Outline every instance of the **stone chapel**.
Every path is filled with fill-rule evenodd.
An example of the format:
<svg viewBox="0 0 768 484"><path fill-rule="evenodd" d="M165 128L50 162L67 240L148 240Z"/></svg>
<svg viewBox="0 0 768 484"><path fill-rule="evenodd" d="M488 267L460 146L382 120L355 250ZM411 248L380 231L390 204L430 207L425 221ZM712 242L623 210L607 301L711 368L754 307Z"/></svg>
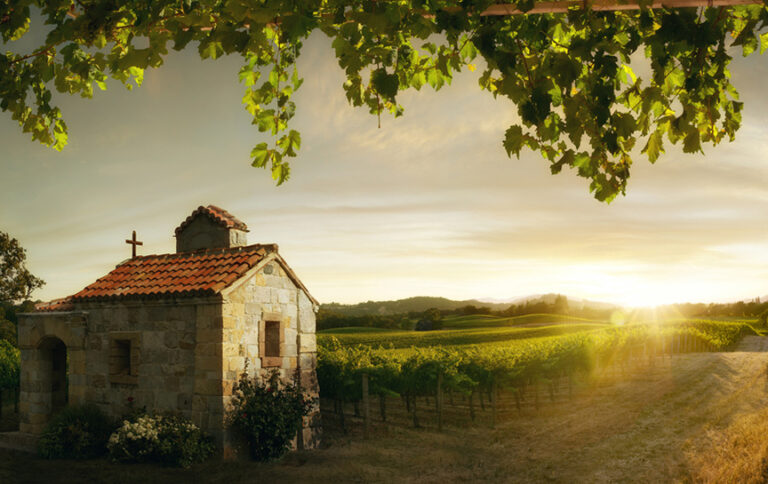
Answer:
<svg viewBox="0 0 768 484"><path fill-rule="evenodd" d="M276 368L284 380L298 381L304 393L317 398L315 314L319 304L279 254L277 244L246 245L247 225L222 209L212 205L198 208L175 229L176 252L172 254L137 256L120 263L115 269L74 295L39 306L37 311L19 317L18 338L21 354L20 431L39 435L51 415L66 404L94 403L115 418L141 406L153 411L178 411L212 434L227 455L231 442L225 419L234 384L246 368L250 375L263 375ZM319 409L316 405L296 439L298 447L311 448L318 445L320 429Z"/></svg>

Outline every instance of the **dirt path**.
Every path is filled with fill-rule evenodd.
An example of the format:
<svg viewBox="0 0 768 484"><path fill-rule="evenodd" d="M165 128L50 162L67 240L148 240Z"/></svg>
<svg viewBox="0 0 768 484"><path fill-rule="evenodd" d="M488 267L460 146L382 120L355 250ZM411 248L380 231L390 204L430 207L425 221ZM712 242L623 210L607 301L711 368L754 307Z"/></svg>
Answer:
<svg viewBox="0 0 768 484"><path fill-rule="evenodd" d="M735 419L768 409L768 337L746 337L735 351L724 353L694 353L656 360L655 366L641 366L624 375L611 372L581 387L574 398L544 405L539 412L529 408L509 414L494 430L483 424L469 428L449 427L441 433L434 430L416 430L403 426L376 426L373 439L364 442L357 427L351 436L330 438L328 448L293 454L277 464L255 464L247 462L211 462L186 470L164 469L151 466L128 466L96 462L43 461L24 455L0 450L0 482L79 482L86 475L91 482L218 482L230 484L241 482L387 482L564 482L676 482L687 478L692 455L709 444L708 432L725 430Z"/></svg>

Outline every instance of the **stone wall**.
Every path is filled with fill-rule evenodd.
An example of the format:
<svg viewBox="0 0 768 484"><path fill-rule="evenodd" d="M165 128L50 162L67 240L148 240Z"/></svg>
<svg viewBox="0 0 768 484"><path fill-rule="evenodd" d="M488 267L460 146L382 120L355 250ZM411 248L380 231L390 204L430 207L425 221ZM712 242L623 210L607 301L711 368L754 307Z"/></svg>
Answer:
<svg viewBox="0 0 768 484"><path fill-rule="evenodd" d="M69 402L74 404L86 402L98 405L108 414L117 417L137 408L145 407L152 411L179 411L192 419L197 425L213 434L221 444L224 431L224 412L222 398L222 322L220 296L206 299L189 299L116 303L93 303L78 305L80 311L71 313L35 313L24 316L19 323L19 336L22 343L22 386L21 401L40 403L51 397L45 395L45 352L38 349L39 341L52 336L63 341L69 354ZM21 430L38 434L50 414L51 405L37 407L21 404L22 421L30 421ZM115 339L133 344L131 374L114 375Z"/></svg>
<svg viewBox="0 0 768 484"><path fill-rule="evenodd" d="M69 359L68 397L70 403L77 404L86 402L87 396L86 339L87 331L87 313L77 311L61 313L40 313L33 315L19 315L18 338L21 357L21 378L19 399L20 425L20 432L36 434L40 433L49 419L55 404L53 384L52 353L53 344L58 343L66 346Z"/></svg>
<svg viewBox="0 0 768 484"><path fill-rule="evenodd" d="M214 222L207 216L200 214L187 225L180 233L176 235L176 244L177 252L186 252L200 249L238 247L247 245L246 232L241 230L226 228Z"/></svg>
<svg viewBox="0 0 768 484"><path fill-rule="evenodd" d="M249 376L265 378L273 369L279 371L282 379L293 381L299 376L302 390L311 397L319 397L316 372L315 314L313 304L304 291L297 287L277 260L272 260L249 278L224 293L223 310L223 331L224 403L227 408L231 400L231 390L238 378L247 368ZM265 321L280 321L280 358L275 362L273 358L264 358L260 351L263 346L263 334ZM305 421L301 441L296 444L306 448L316 447L319 442L320 430L319 408L317 404Z"/></svg>

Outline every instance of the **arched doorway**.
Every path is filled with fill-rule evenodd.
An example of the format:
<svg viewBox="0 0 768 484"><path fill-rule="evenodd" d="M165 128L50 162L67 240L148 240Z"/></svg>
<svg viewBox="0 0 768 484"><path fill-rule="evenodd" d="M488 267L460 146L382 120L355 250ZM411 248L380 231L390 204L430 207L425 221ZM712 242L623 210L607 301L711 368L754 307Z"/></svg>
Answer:
<svg viewBox="0 0 768 484"><path fill-rule="evenodd" d="M39 349L39 361L41 392L49 405L49 416L53 415L63 408L68 402L68 393L67 348L63 341L55 337L47 337L40 341Z"/></svg>

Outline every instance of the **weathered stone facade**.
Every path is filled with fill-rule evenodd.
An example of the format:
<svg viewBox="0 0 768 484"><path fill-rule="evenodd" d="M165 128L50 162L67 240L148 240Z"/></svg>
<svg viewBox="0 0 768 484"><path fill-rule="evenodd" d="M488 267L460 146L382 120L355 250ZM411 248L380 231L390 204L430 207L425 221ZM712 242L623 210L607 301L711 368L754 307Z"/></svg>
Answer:
<svg viewBox="0 0 768 484"><path fill-rule="evenodd" d="M22 361L20 407L22 432L38 434L62 402L96 404L109 414L119 417L134 408L144 407L154 411L178 411L215 436L227 456L232 453L225 419L231 402L233 387L246 367L250 376L263 377L276 368L284 380L299 378L302 390L310 396L317 397L315 322L316 303L277 252L254 246L242 248L243 253L254 252L250 268L236 261L242 274L223 288L207 294L164 296L160 290L152 297L113 297L103 300L74 296L62 310L21 315L19 322L19 339ZM315 407L305 422L296 444L311 449L319 442L320 429L319 408ZM265 324L278 324L280 333L279 355L267 357L264 352ZM151 262L180 265L180 261L208 256L209 252L196 252L187 258L185 254L167 257L151 256L135 264ZM62 374L56 362L61 359L62 347L69 359L66 390L55 384ZM140 267L131 272L137 281L156 276L140 273ZM217 257L230 257L230 252L225 251L210 253Z"/></svg>
<svg viewBox="0 0 768 484"><path fill-rule="evenodd" d="M286 271L286 267L276 260L267 258L262 266L249 277L243 278L239 283L224 291L222 342L224 369L223 383L226 395L231 395L231 389L238 377L244 371L247 360L249 374L266 377L272 369L277 369L284 380L300 377L301 389L309 394L317 396L319 392L316 374L316 353L315 314L313 303L302 289L296 286ZM280 325L280 358L276 359L263 356L264 324L269 321L278 321ZM303 442L304 447L313 447L318 443L320 427L318 402L304 423ZM226 407L231 397L227 396L224 402Z"/></svg>

